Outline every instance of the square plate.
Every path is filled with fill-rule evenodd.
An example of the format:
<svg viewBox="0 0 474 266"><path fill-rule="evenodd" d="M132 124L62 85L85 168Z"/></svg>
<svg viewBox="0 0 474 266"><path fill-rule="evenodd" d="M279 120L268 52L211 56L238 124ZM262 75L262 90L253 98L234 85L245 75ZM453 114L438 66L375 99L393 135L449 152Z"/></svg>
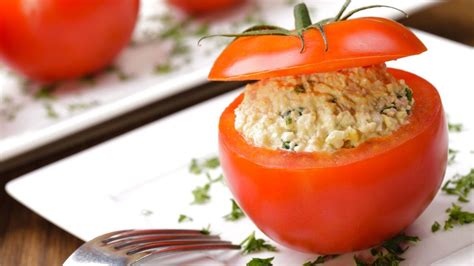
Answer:
<svg viewBox="0 0 474 266"><path fill-rule="evenodd" d="M219 114L240 91L226 94L138 129L9 182L6 188L9 194L26 206L60 227L86 241L105 232L128 228L201 228L210 224L213 232L221 233L222 238L238 243L255 229L258 236L263 236L247 218L234 223L225 221L221 218L230 211L230 193L224 184L216 183L211 189L211 202L204 205L191 205L192 197L191 191L197 186L206 183L206 176L194 176L187 171L191 158L204 158L215 154L217 147L217 125ZM415 31L430 50L426 53L387 64L418 74L438 87L451 122L463 122L464 130L459 133L450 133L450 147L459 150L455 163L448 167L446 177L450 178L456 173L466 174L474 165L474 142L472 138L474 123L470 110L474 93L466 84L471 84L473 49L420 31ZM473 247L474 224L463 226L447 232L431 233L430 228L435 219L440 222L445 220L445 210L457 198L440 193L422 215L408 228L407 233L421 237L422 241L408 250L404 255L409 265L428 265L466 247L469 253ZM299 265L315 256L293 251L278 245L279 252L258 254L253 256L264 257L275 256L275 265ZM245 264L251 256L233 256L228 264ZM345 255L332 262L337 265L349 263L352 259L352 255ZM177 223L180 214L190 215L194 220L188 223ZM466 260L455 259L455 263L470 263L474 259L468 255ZM473 205L463 204L464 208L474 212ZM210 174L216 176L219 170Z"/></svg>

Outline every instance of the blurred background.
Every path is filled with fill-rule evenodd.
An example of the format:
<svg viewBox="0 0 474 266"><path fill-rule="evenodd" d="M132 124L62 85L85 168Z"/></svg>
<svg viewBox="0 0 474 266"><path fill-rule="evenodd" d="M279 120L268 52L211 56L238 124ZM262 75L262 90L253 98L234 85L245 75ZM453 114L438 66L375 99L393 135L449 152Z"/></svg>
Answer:
<svg viewBox="0 0 474 266"><path fill-rule="evenodd" d="M0 265L57 265L62 263L82 242L24 207L6 194L3 189L7 181L178 111L242 86L242 82L210 83L206 79L212 61L230 40L217 38L204 40L199 47L196 42L204 35L226 32L238 32L254 24L270 23L292 28L292 17L281 14L290 14L292 5L299 1L187 0L169 0L165 1L145 0L109 0L78 3L56 0L42 1L1 0L0 7L0 182L2 189L0 193ZM411 9L408 19L395 12L386 10L369 13L392 17L404 25L474 47L474 0L447 0L440 1L363 1L370 3L382 3ZM336 11L342 1L315 1L307 1L314 17L320 18ZM30 2L26 10L22 2ZM353 1L355 5L360 5L360 1ZM36 32L30 31L33 24Z"/></svg>

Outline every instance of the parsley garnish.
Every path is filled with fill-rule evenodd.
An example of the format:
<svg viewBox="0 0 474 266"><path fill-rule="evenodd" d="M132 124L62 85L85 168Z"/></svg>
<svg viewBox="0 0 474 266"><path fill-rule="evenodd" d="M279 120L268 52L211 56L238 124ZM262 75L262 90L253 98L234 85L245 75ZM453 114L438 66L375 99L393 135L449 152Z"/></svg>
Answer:
<svg viewBox="0 0 474 266"><path fill-rule="evenodd" d="M409 243L413 243L419 241L419 238L415 236L408 236L402 233L397 235L391 239L385 241L378 247L371 249L371 253L374 258L371 262L367 262L356 256L354 256L354 260L357 266L374 266L385 265L396 266L405 259L399 256L399 255L403 254L409 247L403 248L402 245Z"/></svg>
<svg viewBox="0 0 474 266"><path fill-rule="evenodd" d="M205 235L209 235L211 234L210 227L211 227L210 224L208 226L201 229L200 232L201 234Z"/></svg>
<svg viewBox="0 0 474 266"><path fill-rule="evenodd" d="M439 231L440 227L440 225L436 220L431 227L431 230L433 233Z"/></svg>
<svg viewBox="0 0 474 266"><path fill-rule="evenodd" d="M60 115L56 112L51 103L47 102L44 103L44 107L46 110L47 116L52 119L57 119L59 116Z"/></svg>
<svg viewBox="0 0 474 266"><path fill-rule="evenodd" d="M52 94L57 87L57 84L48 84L43 86L34 94L34 98L39 99L46 99L50 100L55 98L54 97L53 94Z"/></svg>
<svg viewBox="0 0 474 266"><path fill-rule="evenodd" d="M203 204L209 201L210 199L209 191L212 184L208 183L203 186L199 186L195 188L192 192L194 199L193 204Z"/></svg>
<svg viewBox="0 0 474 266"><path fill-rule="evenodd" d="M248 254L257 252L265 250L270 251L276 251L276 247L268 243L263 239L257 239L255 236L255 232L252 232L248 237L243 240L240 244L241 245L243 250L242 251L243 254Z"/></svg>
<svg viewBox="0 0 474 266"><path fill-rule="evenodd" d="M252 258L252 260L245 265L249 266L271 266L273 265L272 262L274 258L275 257L272 257L268 258Z"/></svg>
<svg viewBox="0 0 474 266"><path fill-rule="evenodd" d="M243 217L245 217L245 215L241 209L235 201L236 200L231 199L232 204L232 208L231 212L223 217L225 220L230 221L234 221L238 220Z"/></svg>
<svg viewBox="0 0 474 266"><path fill-rule="evenodd" d="M159 64L155 66L155 73L160 74L164 74L168 73L172 71L172 67L170 63L162 63L164 64Z"/></svg>
<svg viewBox="0 0 474 266"><path fill-rule="evenodd" d="M456 156L459 151L457 150L456 150L449 148L448 151L448 165L450 165L454 163L455 161Z"/></svg>
<svg viewBox="0 0 474 266"><path fill-rule="evenodd" d="M292 142L288 141L283 141L282 144L282 149L289 150L291 149L290 143Z"/></svg>
<svg viewBox="0 0 474 266"><path fill-rule="evenodd" d="M456 225L460 225L469 224L473 222L474 222L474 213L466 211L463 211L461 207L460 206L453 203L451 207L446 210L446 213L450 214L448 220L446 220L443 228L446 231L453 228L455 224Z"/></svg>
<svg viewBox="0 0 474 266"><path fill-rule="evenodd" d="M319 256L313 261L309 261L304 263L303 266L315 266L319 264L323 264L328 261L333 259L339 256L338 254L333 254L335 255L327 255Z"/></svg>
<svg viewBox="0 0 474 266"><path fill-rule="evenodd" d="M305 87L303 85L299 84L300 85L296 85L294 89L295 93L299 94L301 93L305 93L306 91Z"/></svg>
<svg viewBox="0 0 474 266"><path fill-rule="evenodd" d="M474 169L471 169L469 173L463 176L458 174L457 174L450 180L446 181L441 190L450 195L457 195L458 197L458 201L463 202L469 202L468 197L470 192L474 187Z"/></svg>
<svg viewBox="0 0 474 266"><path fill-rule="evenodd" d="M194 174L198 175L202 173L204 170L209 169L213 169L217 168L220 164L219 159L216 157L212 157L207 159L203 162L201 163L196 159L192 159L191 163L189 167L189 171Z"/></svg>
<svg viewBox="0 0 474 266"><path fill-rule="evenodd" d="M412 102L413 96L413 92L407 87L405 87L405 94L407 98L408 101L411 102Z"/></svg>
<svg viewBox="0 0 474 266"><path fill-rule="evenodd" d="M463 125L460 123L452 123L448 122L448 128L449 132L461 132L463 129Z"/></svg>
<svg viewBox="0 0 474 266"><path fill-rule="evenodd" d="M186 215L182 214L180 214L178 220L179 223L188 222L190 222L194 220L190 217Z"/></svg>

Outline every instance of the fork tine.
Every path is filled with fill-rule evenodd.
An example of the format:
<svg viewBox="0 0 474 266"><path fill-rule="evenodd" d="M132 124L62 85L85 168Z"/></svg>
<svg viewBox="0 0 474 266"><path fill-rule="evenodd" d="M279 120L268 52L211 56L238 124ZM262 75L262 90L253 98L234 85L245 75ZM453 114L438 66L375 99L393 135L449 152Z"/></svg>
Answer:
<svg viewBox="0 0 474 266"><path fill-rule="evenodd" d="M227 241L217 240L213 239L209 240L204 239L188 239L186 240L164 241L160 243L148 243L150 244L141 245L130 250L125 254L129 255L133 255L137 253L150 251L153 252L152 249L165 248L172 247L197 245L216 244L221 244L223 245L232 244L231 242Z"/></svg>
<svg viewBox="0 0 474 266"><path fill-rule="evenodd" d="M241 246L229 243L211 243L207 244L195 244L175 246L169 247L161 248L157 250L150 252L137 253L130 256L134 259L134 263L139 262L150 256L157 257L169 254L169 253L180 252L198 251L221 250L240 250Z"/></svg>
<svg viewBox="0 0 474 266"><path fill-rule="evenodd" d="M147 235L182 235L184 234L203 235L201 231L200 230L178 229L162 229L160 230L127 230L120 232L120 231L116 234L111 236L106 239L102 240L102 243L107 244L126 238L142 236Z"/></svg>
<svg viewBox="0 0 474 266"><path fill-rule="evenodd" d="M219 236L211 235L200 235L192 234L186 235L157 235L145 236L137 238L117 240L117 241L110 244L114 245L114 248L118 250L122 249L126 247L135 246L142 244L151 243L149 242L159 243L164 241L181 240L190 240L194 239L205 240L215 240L219 239Z"/></svg>

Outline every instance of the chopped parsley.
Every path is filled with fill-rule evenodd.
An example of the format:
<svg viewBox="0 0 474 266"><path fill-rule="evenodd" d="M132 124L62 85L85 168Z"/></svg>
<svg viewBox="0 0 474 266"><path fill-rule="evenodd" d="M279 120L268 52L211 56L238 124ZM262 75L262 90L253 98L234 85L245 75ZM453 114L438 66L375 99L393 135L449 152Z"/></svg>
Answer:
<svg viewBox="0 0 474 266"><path fill-rule="evenodd" d="M84 103L73 103L68 105L68 111L72 113L74 113L74 112L88 109L98 105L99 103L96 101L92 101L94 102Z"/></svg>
<svg viewBox="0 0 474 266"><path fill-rule="evenodd" d="M271 266L273 265L272 262L274 259L274 257L270 257L268 258L254 258L245 265L250 266Z"/></svg>
<svg viewBox="0 0 474 266"><path fill-rule="evenodd" d="M188 222L194 221L192 220L194 219L186 215L182 214L180 214L178 220L179 223Z"/></svg>
<svg viewBox="0 0 474 266"><path fill-rule="evenodd" d="M47 99L49 100L54 99L53 93L56 88L57 88L57 84L49 84L42 86L39 90L38 89L34 95L34 98L39 99Z"/></svg>
<svg viewBox="0 0 474 266"><path fill-rule="evenodd" d="M203 204L209 201L210 199L209 191L212 184L208 183L203 186L199 186L195 188L192 192L192 193L194 197L194 201L191 203L194 204Z"/></svg>
<svg viewBox="0 0 474 266"><path fill-rule="evenodd" d="M452 123L448 122L448 128L449 132L461 132L463 129L463 125L460 123Z"/></svg>
<svg viewBox="0 0 474 266"><path fill-rule="evenodd" d="M192 159L191 163L189 167L189 171L194 174L198 175L202 173L204 170L209 169L214 169L218 167L219 167L220 163L218 157L212 157L205 160L201 163L196 159Z"/></svg>
<svg viewBox="0 0 474 266"><path fill-rule="evenodd" d="M468 197L471 191L474 187L474 167L468 174L462 175L456 174L451 180L447 180L443 186L441 190L450 195L454 195L458 196L458 201L463 202L469 202Z"/></svg>
<svg viewBox="0 0 474 266"><path fill-rule="evenodd" d="M245 217L245 215L234 199L231 199L232 204L232 208L231 212L223 217L225 220L230 221L236 221L242 218L243 217Z"/></svg>
<svg viewBox="0 0 474 266"><path fill-rule="evenodd" d="M164 74L168 73L172 71L172 67L170 63L163 63L155 66L154 71L155 73L160 74Z"/></svg>
<svg viewBox="0 0 474 266"><path fill-rule="evenodd" d="M306 91L305 87L301 84L297 84L299 85L296 85L294 89L295 93L299 94L303 93L307 92Z"/></svg>
<svg viewBox="0 0 474 266"><path fill-rule="evenodd" d="M407 87L405 87L405 94L407 98L408 101L411 102L412 102L413 96L413 92Z"/></svg>
<svg viewBox="0 0 474 266"><path fill-rule="evenodd" d="M402 247L409 243L414 243L419 241L419 238L415 236L409 236L402 233L390 239L385 241L378 247L372 248L370 252L373 257L370 261L363 260L363 259L354 255L354 260L357 266L376 266L383 265L396 266L405 259L399 256L404 253L409 247Z"/></svg>
<svg viewBox="0 0 474 266"><path fill-rule="evenodd" d="M201 234L205 235L209 235L211 234L210 227L211 227L210 224L208 226L201 229L200 232Z"/></svg>
<svg viewBox="0 0 474 266"><path fill-rule="evenodd" d="M282 141L282 149L289 150L291 149L290 143L292 142L289 141Z"/></svg>
<svg viewBox="0 0 474 266"><path fill-rule="evenodd" d="M434 233L438 231L439 231L439 230L441 226L436 220L431 227L431 231Z"/></svg>
<svg viewBox="0 0 474 266"><path fill-rule="evenodd" d="M474 222L474 213L462 210L462 207L453 203L451 207L446 210L446 212L449 216L447 220L446 220L443 228L446 231L453 228L456 225L460 225L469 224L473 222Z"/></svg>
<svg viewBox="0 0 474 266"><path fill-rule="evenodd" d="M255 232L252 232L248 237L243 240L240 244L242 247L242 253L244 254L248 254L263 251L263 250L270 251L274 252L277 251L276 247L268 243L263 239L257 239L255 236Z"/></svg>
<svg viewBox="0 0 474 266"><path fill-rule="evenodd" d="M55 119L59 118L59 114L56 112L51 103L47 102L46 101L43 105L46 111L48 118Z"/></svg>
<svg viewBox="0 0 474 266"><path fill-rule="evenodd" d="M194 35L200 37L206 35L210 34L209 33L209 24L205 23L200 24L199 26L194 33Z"/></svg>
<svg viewBox="0 0 474 266"><path fill-rule="evenodd" d="M456 155L457 155L459 151L457 150L456 150L449 148L448 151L448 165L450 165L454 163L455 161Z"/></svg>
<svg viewBox="0 0 474 266"><path fill-rule="evenodd" d="M319 256L313 261L309 261L304 263L303 266L315 266L319 264L323 264L328 261L333 259L339 256L338 254L330 254L332 255L327 255Z"/></svg>

